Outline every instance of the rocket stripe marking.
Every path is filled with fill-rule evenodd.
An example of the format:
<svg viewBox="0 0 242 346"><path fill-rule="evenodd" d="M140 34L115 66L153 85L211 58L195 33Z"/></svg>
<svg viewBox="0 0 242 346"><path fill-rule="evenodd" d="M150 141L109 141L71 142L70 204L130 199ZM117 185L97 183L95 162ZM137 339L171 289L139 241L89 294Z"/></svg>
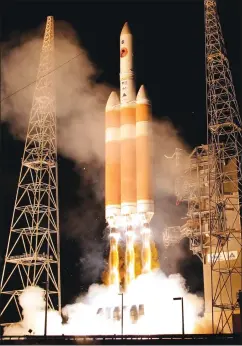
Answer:
<svg viewBox="0 0 242 346"><path fill-rule="evenodd" d="M121 140L130 139L134 139L136 136L136 126L133 124L125 124L120 127L120 138Z"/></svg>
<svg viewBox="0 0 242 346"><path fill-rule="evenodd" d="M136 120L135 107L131 108L129 105L129 107L121 109L121 120L120 118L121 125L128 124L135 124L136 122Z"/></svg>
<svg viewBox="0 0 242 346"><path fill-rule="evenodd" d="M146 105L142 104L137 104L136 107L136 122L143 121L151 121L151 116L150 107L147 103Z"/></svg>
<svg viewBox="0 0 242 346"><path fill-rule="evenodd" d="M115 127L119 127L120 125L120 115L119 111L108 111L110 112L106 113L105 120L105 126L106 128Z"/></svg>
<svg viewBox="0 0 242 346"><path fill-rule="evenodd" d="M107 105L105 109L106 115L110 112L119 112L120 106L120 104L116 104L118 105L110 106Z"/></svg>
<svg viewBox="0 0 242 346"><path fill-rule="evenodd" d="M130 110L131 108L131 111L136 109L136 103L133 99L132 101L123 101L120 106L121 110L124 112L125 112L129 109Z"/></svg>
<svg viewBox="0 0 242 346"><path fill-rule="evenodd" d="M137 105L149 105L150 107L150 101L148 99L144 98L142 99L136 100Z"/></svg>
<svg viewBox="0 0 242 346"><path fill-rule="evenodd" d="M122 82L127 82L125 85L127 85L128 82L128 79L129 80L133 80L134 78L134 73L132 72L122 72L124 73L120 73L120 77L121 87L123 83Z"/></svg>
<svg viewBox="0 0 242 346"><path fill-rule="evenodd" d="M143 136L150 136L152 131L151 124L149 121L140 121L136 123L136 137Z"/></svg>
<svg viewBox="0 0 242 346"><path fill-rule="evenodd" d="M114 209L112 208L116 209L120 209L121 205L119 204L108 204L110 205L106 205L106 210L110 209Z"/></svg>
<svg viewBox="0 0 242 346"><path fill-rule="evenodd" d="M110 127L112 128L107 128L105 132L105 139L106 143L114 141L119 141L120 139L120 128L118 127Z"/></svg>

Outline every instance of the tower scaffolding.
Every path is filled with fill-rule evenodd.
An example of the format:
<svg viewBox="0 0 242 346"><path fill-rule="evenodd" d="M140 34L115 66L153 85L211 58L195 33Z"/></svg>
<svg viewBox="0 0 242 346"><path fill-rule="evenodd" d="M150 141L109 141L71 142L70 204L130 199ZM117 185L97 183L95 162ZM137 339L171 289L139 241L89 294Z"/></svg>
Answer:
<svg viewBox="0 0 242 346"><path fill-rule="evenodd" d="M180 156L179 163L177 166L177 177L175 181L175 192L177 199L177 206L181 203L187 203L187 213L185 219L185 223L181 226L166 227L163 236L163 240L166 247L178 243L181 239L186 237L189 238L189 242L190 250L203 261L204 254L209 248L208 214L209 213L208 206L208 145L202 145L195 148L189 155L178 148L174 154Z"/></svg>
<svg viewBox="0 0 242 346"><path fill-rule="evenodd" d="M167 247L184 237L188 237L190 241L190 249L201 258L203 265L205 310L205 316L212 322L213 332L232 333L235 329L239 319L239 304L236 296L242 288L242 260L241 251L242 247L241 220L242 174L241 160L242 150L241 121L230 69L225 48L215 0L204 0L205 14L206 60L207 104L208 144L195 148L188 158L188 165L183 165L184 160L179 160L179 174L176 183L176 194L178 200L187 202L188 208L186 223L182 226L167 228L164 233L164 242ZM181 155L180 151L176 151L176 155ZM176 234L176 239L174 239L174 230Z"/></svg>
<svg viewBox="0 0 242 346"><path fill-rule="evenodd" d="M0 292L1 304L0 310L1 324L11 323L22 319L21 309L18 298L27 286L40 286L45 290L48 308L61 310L60 263L59 216L58 197L57 147L56 122L56 105L53 73L54 67L54 18L50 15L47 19L39 66L27 133L14 208L1 280Z"/></svg>
<svg viewBox="0 0 242 346"><path fill-rule="evenodd" d="M208 138L209 149L208 153L209 193L209 222L212 300L212 312L214 324L214 332L233 332L232 321L233 315L239 313L239 305L237 301L237 292L242 288L241 221L242 166L241 168L242 140L241 132L242 125L226 51L215 0L205 0L205 22L206 44L206 59Z"/></svg>

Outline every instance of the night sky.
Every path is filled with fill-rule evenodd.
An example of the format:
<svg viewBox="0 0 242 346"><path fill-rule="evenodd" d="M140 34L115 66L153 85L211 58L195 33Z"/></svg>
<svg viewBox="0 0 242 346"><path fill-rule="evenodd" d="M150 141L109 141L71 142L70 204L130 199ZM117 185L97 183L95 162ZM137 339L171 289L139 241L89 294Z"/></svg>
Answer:
<svg viewBox="0 0 242 346"><path fill-rule="evenodd" d="M13 35L17 36L37 27L44 22L47 15L53 15L56 20L64 20L72 25L90 58L96 65L99 71L97 82L104 82L119 88L119 37L123 24L128 21L134 37L135 68L137 88L144 83L152 102L154 116L158 118L168 117L179 131L183 138L191 147L206 143L206 134L204 42L204 12L202 0L160 0L158 1L119 1L53 2L14 2L5 8L2 24L2 40L9 40ZM59 156L59 180L61 247L62 301L63 305L70 301L93 281L85 275L83 269L85 258L81 260L84 243L78 241L76 236L68 236L67 214L74 208L81 208L81 200L76 191L81 189L82 181L74 168L74 163ZM6 124L1 124L1 226L1 239L0 243L1 263L5 252L14 202L23 148L23 143L13 138ZM220 17L236 91L240 104L241 86L241 61L240 0L219 0L218 5ZM180 270L188 280L188 286L194 291L202 291L202 275L201 266L196 259L191 259L191 255L182 261ZM101 202L97 219L100 224L98 236L101 243L104 226L104 208ZM91 190L86 192L90 200L94 198ZM66 181L72 182L67 187Z"/></svg>

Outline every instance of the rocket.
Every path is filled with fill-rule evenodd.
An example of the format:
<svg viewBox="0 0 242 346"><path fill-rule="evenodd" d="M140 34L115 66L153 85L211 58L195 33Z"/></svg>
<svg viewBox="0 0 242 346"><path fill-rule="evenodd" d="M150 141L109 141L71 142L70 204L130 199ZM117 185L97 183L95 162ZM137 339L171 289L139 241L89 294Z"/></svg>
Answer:
<svg viewBox="0 0 242 346"><path fill-rule="evenodd" d="M106 219L110 228L110 273L115 273L118 260L111 260L117 257L119 234L123 228L126 243L125 262L126 269L125 284L127 287L135 277L135 258L134 249L135 235L138 227L142 240L142 254L143 272L149 272L151 267L150 232L149 224L154 212L154 205L152 192L151 131L152 120L151 117L151 106L144 87L142 85L137 95L135 86L133 56L133 38L127 22L121 31L120 40L120 102L116 93L112 92L107 102L106 109L106 151L105 174L105 203ZM119 279L113 274L111 282Z"/></svg>

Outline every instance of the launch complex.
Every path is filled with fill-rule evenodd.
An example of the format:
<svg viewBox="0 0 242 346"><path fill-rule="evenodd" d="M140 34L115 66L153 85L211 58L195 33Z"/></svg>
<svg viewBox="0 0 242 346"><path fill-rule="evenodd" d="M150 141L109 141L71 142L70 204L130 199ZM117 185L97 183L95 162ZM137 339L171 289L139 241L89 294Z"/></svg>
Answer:
<svg viewBox="0 0 242 346"><path fill-rule="evenodd" d="M190 155L177 148L172 158L176 160L177 174L175 194L179 203L187 203L188 207L185 225L166 228L162 233L165 246L170 247L185 237L189 238L190 248L201 260L203 265L205 310L204 315L213 327L213 334L239 332L240 309L238 296L242 288L242 259L241 212L242 170L241 163L242 149L241 132L242 126L215 0L204 0L205 16L208 143L195 148ZM60 258L57 149L56 128L56 105L53 75L54 41L54 17L47 17L47 21L26 140L21 169L0 286L1 299L0 322L5 322L4 316L12 304L20 320L22 319L18 298L27 286L43 286L46 292L46 308L61 311ZM152 117L151 104L143 84L136 95L133 60L133 37L127 22L125 23L120 36L120 97L113 91L106 103L105 118L105 210L110 246L108 276L108 284L119 294L127 292L136 276L135 269L135 243L141 243L142 273L146 274L152 271L152 253L151 249L152 235L150 223L154 213L154 197L152 171ZM119 265L121 242L125 244L125 278L121 281ZM145 307L141 303L136 309L139 315L145 314ZM115 307L113 316L121 314Z"/></svg>

